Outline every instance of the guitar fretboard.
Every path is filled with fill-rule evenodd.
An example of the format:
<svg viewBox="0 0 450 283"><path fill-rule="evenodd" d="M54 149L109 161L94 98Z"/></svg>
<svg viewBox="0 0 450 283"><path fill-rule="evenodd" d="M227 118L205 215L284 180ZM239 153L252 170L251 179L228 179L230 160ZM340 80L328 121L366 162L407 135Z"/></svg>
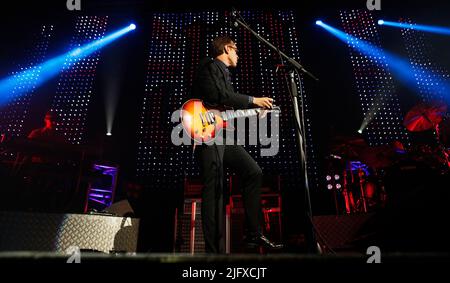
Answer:
<svg viewBox="0 0 450 283"><path fill-rule="evenodd" d="M240 110L225 112L221 112L222 119L225 121L236 118L253 116L257 115L260 111L260 109L243 109L245 110Z"/></svg>

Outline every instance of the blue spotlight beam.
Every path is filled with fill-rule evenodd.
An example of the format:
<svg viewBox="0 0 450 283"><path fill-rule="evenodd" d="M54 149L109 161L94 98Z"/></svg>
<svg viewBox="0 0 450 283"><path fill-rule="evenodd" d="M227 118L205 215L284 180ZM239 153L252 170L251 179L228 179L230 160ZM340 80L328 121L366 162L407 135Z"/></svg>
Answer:
<svg viewBox="0 0 450 283"><path fill-rule="evenodd" d="M133 24L130 25L109 35L93 42L84 46L77 48L71 52L69 52L70 56L78 58L79 57L85 57L100 49L115 40L127 33L135 29L137 27Z"/></svg>
<svg viewBox="0 0 450 283"><path fill-rule="evenodd" d="M417 84L416 77L417 71L415 71L407 60L375 46L367 41L360 39L328 25L322 22L317 24L344 42L348 43L352 41L356 43L350 46L362 54L369 57L370 61L370 57L385 58L389 64L380 64L380 68L389 68L395 74L397 78L414 91L419 91L419 87ZM449 82L442 83L445 78L436 79L436 75L426 69L416 65L416 70L418 70L422 78L426 78L434 93L438 96L442 93L450 94L450 86ZM446 99L450 99L448 95ZM374 59L373 62L377 62Z"/></svg>
<svg viewBox="0 0 450 283"><path fill-rule="evenodd" d="M378 23L380 25L395 27L406 29L410 29L422 31L432 33L447 35L450 35L450 27L444 27L434 26L415 24L410 23L390 22L392 21L379 20Z"/></svg>
<svg viewBox="0 0 450 283"><path fill-rule="evenodd" d="M102 38L91 43L81 46L61 55L55 57L39 65L33 67L27 70L22 71L0 80L0 105L7 103L13 92L17 96L26 93L39 86L58 74L62 70L64 66L69 67L80 59L86 57L109 44L129 32L136 29L135 24L130 24L130 25ZM36 84L20 84L25 80L36 80Z"/></svg>

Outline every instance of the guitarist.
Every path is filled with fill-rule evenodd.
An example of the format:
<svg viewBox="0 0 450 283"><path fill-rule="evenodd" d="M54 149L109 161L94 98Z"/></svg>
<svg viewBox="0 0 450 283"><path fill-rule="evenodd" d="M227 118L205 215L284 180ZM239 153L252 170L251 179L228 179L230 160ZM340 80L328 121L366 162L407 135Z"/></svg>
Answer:
<svg viewBox="0 0 450 283"><path fill-rule="evenodd" d="M283 247L270 241L261 233L260 220L261 211L260 202L260 188L262 180L262 169L241 145L208 145L204 144L196 147L195 156L199 165L204 187L202 193L202 221L206 252L211 253L224 253L224 218L223 187L223 163L239 173L240 177L243 181L243 198L245 209L245 218L247 226L246 244L250 247L262 247L278 249ZM192 91L193 97L203 100L204 104L215 108L230 107L239 109L257 107L271 109L273 98L263 97L259 98L241 94L235 92L230 81L229 68L235 68L238 62L237 47L235 42L228 36L221 36L214 39L212 43L212 55L215 59L206 58L201 61L193 82Z"/></svg>

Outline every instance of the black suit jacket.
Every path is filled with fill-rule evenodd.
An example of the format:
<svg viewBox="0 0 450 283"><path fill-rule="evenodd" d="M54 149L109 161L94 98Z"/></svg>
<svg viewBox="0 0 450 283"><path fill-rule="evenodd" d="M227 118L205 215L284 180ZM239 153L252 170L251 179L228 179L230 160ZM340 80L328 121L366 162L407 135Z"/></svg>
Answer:
<svg viewBox="0 0 450 283"><path fill-rule="evenodd" d="M249 104L250 99L248 95L245 95L235 92L231 84L227 79L225 73L213 59L209 58L201 60L193 82L192 91L192 97L195 98L202 99L207 106L212 107L228 106L239 109L248 108L252 106Z"/></svg>

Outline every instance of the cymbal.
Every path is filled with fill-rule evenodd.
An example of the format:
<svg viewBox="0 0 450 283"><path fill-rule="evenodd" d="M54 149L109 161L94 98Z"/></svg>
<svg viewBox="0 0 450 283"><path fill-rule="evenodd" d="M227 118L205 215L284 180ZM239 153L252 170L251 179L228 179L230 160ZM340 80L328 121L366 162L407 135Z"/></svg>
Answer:
<svg viewBox="0 0 450 283"><path fill-rule="evenodd" d="M359 137L346 137L338 136L333 139L339 141L339 143L333 145L331 148L332 153L341 156L347 160L358 160L370 167L376 169L389 167L398 159L397 152L400 151L404 151L403 145L398 141L396 141L386 145L371 147L365 142L365 140Z"/></svg>
<svg viewBox="0 0 450 283"><path fill-rule="evenodd" d="M362 151L366 151L369 147L363 138L352 136L335 136L333 139L332 144L330 149L331 153L342 156L346 159L357 159Z"/></svg>
<svg viewBox="0 0 450 283"><path fill-rule="evenodd" d="M422 131L428 130L433 128L441 122L443 117L447 110L447 106L444 102L440 101L433 101L419 104L413 107L407 114L404 119L403 124L408 130L413 132Z"/></svg>

